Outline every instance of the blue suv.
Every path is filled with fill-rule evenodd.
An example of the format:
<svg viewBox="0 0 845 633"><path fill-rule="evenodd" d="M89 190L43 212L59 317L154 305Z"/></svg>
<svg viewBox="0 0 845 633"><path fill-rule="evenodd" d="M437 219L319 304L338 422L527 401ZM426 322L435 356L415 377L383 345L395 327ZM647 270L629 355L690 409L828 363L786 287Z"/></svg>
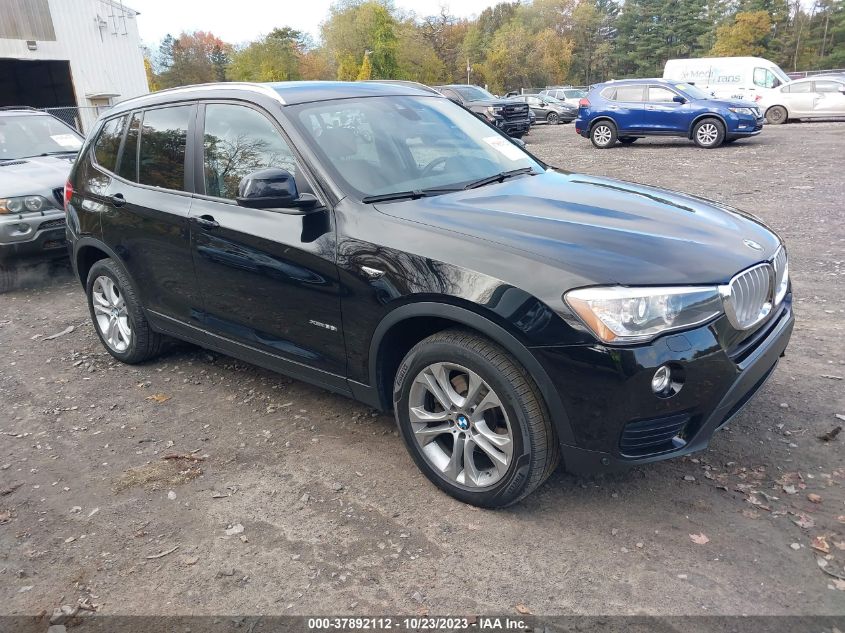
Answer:
<svg viewBox="0 0 845 633"><path fill-rule="evenodd" d="M764 119L758 107L749 102L717 99L691 84L660 79L637 79L615 81L595 85L579 103L579 116L575 123L576 132L592 141L594 146L601 149L608 148L616 143L629 144L644 136L677 136L692 139L699 147L712 148L743 138L759 134L764 123Z"/></svg>

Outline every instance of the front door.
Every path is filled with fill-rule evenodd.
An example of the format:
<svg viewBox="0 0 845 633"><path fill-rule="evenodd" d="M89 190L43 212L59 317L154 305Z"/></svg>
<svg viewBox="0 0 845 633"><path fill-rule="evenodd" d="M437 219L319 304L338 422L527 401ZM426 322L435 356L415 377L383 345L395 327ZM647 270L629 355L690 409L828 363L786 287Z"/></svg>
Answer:
<svg viewBox="0 0 845 633"><path fill-rule="evenodd" d="M198 192L191 209L192 236L196 273L206 309L198 316L208 331L290 363L283 370L308 374L310 379L325 383L345 374L345 353L341 319L338 275L335 263L336 240L331 212L326 209L303 215L292 214L296 209L275 210L243 208L235 203L241 177L268 167L284 168L293 174L300 192L314 191L278 126L265 112L247 105L228 102L202 104L199 120L203 128L202 166L196 178ZM333 374L322 379L314 370Z"/></svg>
<svg viewBox="0 0 845 633"><path fill-rule="evenodd" d="M647 89L647 94L642 117L643 126L644 130L652 133L679 134L687 132L689 124L689 106L675 101L674 98L679 95L668 87L651 85Z"/></svg>

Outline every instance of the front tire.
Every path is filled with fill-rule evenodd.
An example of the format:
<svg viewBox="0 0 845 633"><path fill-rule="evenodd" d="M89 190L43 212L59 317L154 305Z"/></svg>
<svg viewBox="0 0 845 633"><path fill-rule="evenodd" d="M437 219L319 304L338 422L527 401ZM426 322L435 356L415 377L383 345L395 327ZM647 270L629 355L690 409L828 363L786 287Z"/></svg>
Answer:
<svg viewBox="0 0 845 633"><path fill-rule="evenodd" d="M444 491L459 500L477 506L495 508L514 504L529 494L547 479L558 463L559 448L545 405L537 387L527 371L507 352L486 338L464 330L454 329L437 333L423 340L410 350L399 367L394 384L394 406L397 423L409 453L427 478Z"/></svg>
<svg viewBox="0 0 845 633"><path fill-rule="evenodd" d="M546 120L549 125L556 125L560 123L560 118L558 114L554 112L549 112L547 116L546 115Z"/></svg>
<svg viewBox="0 0 845 633"><path fill-rule="evenodd" d="M723 142L725 138L725 126L720 120L713 118L706 118L697 122L693 128L692 135L694 142L700 147L707 149L712 149L720 146Z"/></svg>
<svg viewBox="0 0 845 633"><path fill-rule="evenodd" d="M604 149L611 147L617 141L617 130L616 126L613 122L606 120L602 120L595 124L591 130L590 138L595 148Z"/></svg>
<svg viewBox="0 0 845 633"><path fill-rule="evenodd" d="M136 364L157 356L161 351L163 344L163 337L151 328L145 316L130 279L120 266L110 259L96 261L89 272L86 285L86 292L89 310L96 332L106 350L115 358L127 364Z"/></svg>
<svg viewBox="0 0 845 633"><path fill-rule="evenodd" d="M786 123L788 120L788 112L783 106L773 106L767 110L765 115L766 121L770 124L777 125Z"/></svg>
<svg viewBox="0 0 845 633"><path fill-rule="evenodd" d="M8 262L0 261L0 293L8 292L15 288L18 280L18 268L15 262Z"/></svg>

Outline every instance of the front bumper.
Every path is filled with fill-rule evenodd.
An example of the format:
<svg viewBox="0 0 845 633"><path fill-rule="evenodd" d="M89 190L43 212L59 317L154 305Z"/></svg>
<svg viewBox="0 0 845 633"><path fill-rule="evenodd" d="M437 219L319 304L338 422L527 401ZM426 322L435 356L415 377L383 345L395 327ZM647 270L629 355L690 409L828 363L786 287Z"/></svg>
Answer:
<svg viewBox="0 0 845 633"><path fill-rule="evenodd" d="M29 214L0 217L0 260L6 260L39 256L50 257L63 257L66 253L65 230L66 226L64 212L58 211L42 214Z"/></svg>
<svg viewBox="0 0 845 633"><path fill-rule="evenodd" d="M520 136L528 132L530 128L530 118L518 119L505 119L497 116L492 122L494 125L507 134L511 136Z"/></svg>
<svg viewBox="0 0 845 633"><path fill-rule="evenodd" d="M792 297L789 293L774 316L744 339L728 325L724 317L697 329L659 338L647 345L633 348L613 348L601 345L533 348L533 352L555 384L562 398L575 444L561 443L565 470L578 474L595 474L671 458L705 449L714 433L738 413L770 376L788 344L793 328ZM668 398L659 397L651 391L650 383L656 369L666 363L684 383L678 394ZM644 437L658 437L661 444L643 447L635 442Z"/></svg>
<svg viewBox="0 0 845 633"><path fill-rule="evenodd" d="M737 121L731 123L726 133L727 138L737 138L755 136L761 132L766 121L762 116L758 118L738 118Z"/></svg>

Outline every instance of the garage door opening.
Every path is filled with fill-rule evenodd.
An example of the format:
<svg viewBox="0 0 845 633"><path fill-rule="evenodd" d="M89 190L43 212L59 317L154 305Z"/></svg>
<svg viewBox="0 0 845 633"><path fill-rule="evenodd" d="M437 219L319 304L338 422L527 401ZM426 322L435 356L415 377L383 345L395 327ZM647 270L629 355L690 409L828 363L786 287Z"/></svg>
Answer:
<svg viewBox="0 0 845 633"><path fill-rule="evenodd" d="M0 106L15 106L24 105L38 108L53 107L72 107L77 105L74 93L69 63L65 60L34 60L0 59Z"/></svg>

